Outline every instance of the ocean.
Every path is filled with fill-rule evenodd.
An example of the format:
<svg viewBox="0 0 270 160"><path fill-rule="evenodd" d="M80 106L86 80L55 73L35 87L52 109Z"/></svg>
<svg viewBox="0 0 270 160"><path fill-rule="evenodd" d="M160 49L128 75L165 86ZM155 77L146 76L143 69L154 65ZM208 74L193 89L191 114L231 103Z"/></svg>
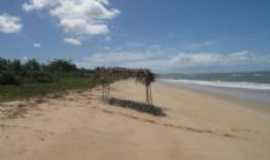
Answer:
<svg viewBox="0 0 270 160"><path fill-rule="evenodd" d="M243 100L265 105L270 105L270 72L246 72L242 73L218 73L196 74L173 74L159 75L159 79L161 82L170 84L189 88L193 90L204 91L215 94L216 95L220 95L229 96L236 99Z"/></svg>

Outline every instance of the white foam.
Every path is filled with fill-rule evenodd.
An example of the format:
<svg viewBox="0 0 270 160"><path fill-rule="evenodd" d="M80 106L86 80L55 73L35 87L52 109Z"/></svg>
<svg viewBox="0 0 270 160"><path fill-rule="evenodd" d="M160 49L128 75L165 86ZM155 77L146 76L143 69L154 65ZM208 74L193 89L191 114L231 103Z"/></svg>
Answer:
<svg viewBox="0 0 270 160"><path fill-rule="evenodd" d="M172 83L192 84L196 85L207 86L217 87L228 88L248 89L257 90L270 90L270 84L261 83L245 82L234 82L216 81L211 81L193 80L183 80L165 79L160 80L162 81Z"/></svg>

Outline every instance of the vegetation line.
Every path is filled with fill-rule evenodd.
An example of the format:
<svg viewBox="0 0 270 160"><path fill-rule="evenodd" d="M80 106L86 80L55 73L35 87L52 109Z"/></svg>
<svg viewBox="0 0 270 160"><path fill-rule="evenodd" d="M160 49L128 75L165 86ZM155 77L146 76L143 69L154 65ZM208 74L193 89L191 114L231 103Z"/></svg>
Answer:
<svg viewBox="0 0 270 160"><path fill-rule="evenodd" d="M43 96L52 93L62 93L67 90L74 89L87 89L95 87L97 85L101 83L97 76L95 76L95 71L81 68L79 68L74 64L70 61L64 60L54 60L46 64L40 63L34 59L29 60L25 62L21 62L20 60L9 60L0 58L0 101L5 101L19 99L24 98L22 99L39 96Z"/></svg>
<svg viewBox="0 0 270 160"><path fill-rule="evenodd" d="M40 63L34 59L31 59L25 62L16 59L12 60L5 59L0 57L0 102L5 101L40 96L44 96L51 93L62 93L67 90L74 89L76 90L87 89L95 87L98 85L106 86L110 86L112 82L124 79L134 78L138 81L142 83L146 86L146 101L148 104L152 104L151 91L150 85L155 79L155 75L150 70L144 69L130 69L117 67L111 68L101 68L99 67L94 70L79 68L74 64L70 61L58 59L52 61L46 64Z"/></svg>

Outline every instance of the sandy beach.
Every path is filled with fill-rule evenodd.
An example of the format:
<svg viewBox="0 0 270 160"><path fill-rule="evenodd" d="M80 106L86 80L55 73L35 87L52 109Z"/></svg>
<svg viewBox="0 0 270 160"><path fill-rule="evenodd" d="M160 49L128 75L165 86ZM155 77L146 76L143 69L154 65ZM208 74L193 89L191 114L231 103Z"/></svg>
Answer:
<svg viewBox="0 0 270 160"><path fill-rule="evenodd" d="M156 83L152 86L154 105L162 109L166 116L157 116L134 110L110 105L100 101L101 89L97 88L82 92L71 92L63 96L52 96L48 98L38 98L25 101L7 102L0 104L0 160L87 160L92 159L105 160L177 160L181 159L186 160L270 160L270 154L270 113L257 110L221 97L216 97L203 93L165 85L160 83ZM144 102L144 87L132 81L122 81L113 84L111 96L123 100L138 102Z"/></svg>

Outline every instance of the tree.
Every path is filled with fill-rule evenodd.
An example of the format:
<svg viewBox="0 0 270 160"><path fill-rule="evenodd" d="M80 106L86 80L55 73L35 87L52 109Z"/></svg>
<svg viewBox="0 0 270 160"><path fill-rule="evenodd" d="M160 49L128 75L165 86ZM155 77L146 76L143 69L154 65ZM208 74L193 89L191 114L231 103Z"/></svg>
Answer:
<svg viewBox="0 0 270 160"><path fill-rule="evenodd" d="M15 60L10 62L8 68L8 70L18 74L19 72L20 74L23 70L23 67L20 60L15 59Z"/></svg>
<svg viewBox="0 0 270 160"><path fill-rule="evenodd" d="M71 61L63 60L55 60L51 62L50 62L47 67L49 71L56 72L71 72L76 71L78 70L75 64L74 65Z"/></svg>
<svg viewBox="0 0 270 160"><path fill-rule="evenodd" d="M0 73L6 70L7 70L8 61L7 60L0 57Z"/></svg>
<svg viewBox="0 0 270 160"><path fill-rule="evenodd" d="M36 59L32 59L28 61L24 64L24 70L27 72L37 72L41 71L41 67L40 63L35 60Z"/></svg>

